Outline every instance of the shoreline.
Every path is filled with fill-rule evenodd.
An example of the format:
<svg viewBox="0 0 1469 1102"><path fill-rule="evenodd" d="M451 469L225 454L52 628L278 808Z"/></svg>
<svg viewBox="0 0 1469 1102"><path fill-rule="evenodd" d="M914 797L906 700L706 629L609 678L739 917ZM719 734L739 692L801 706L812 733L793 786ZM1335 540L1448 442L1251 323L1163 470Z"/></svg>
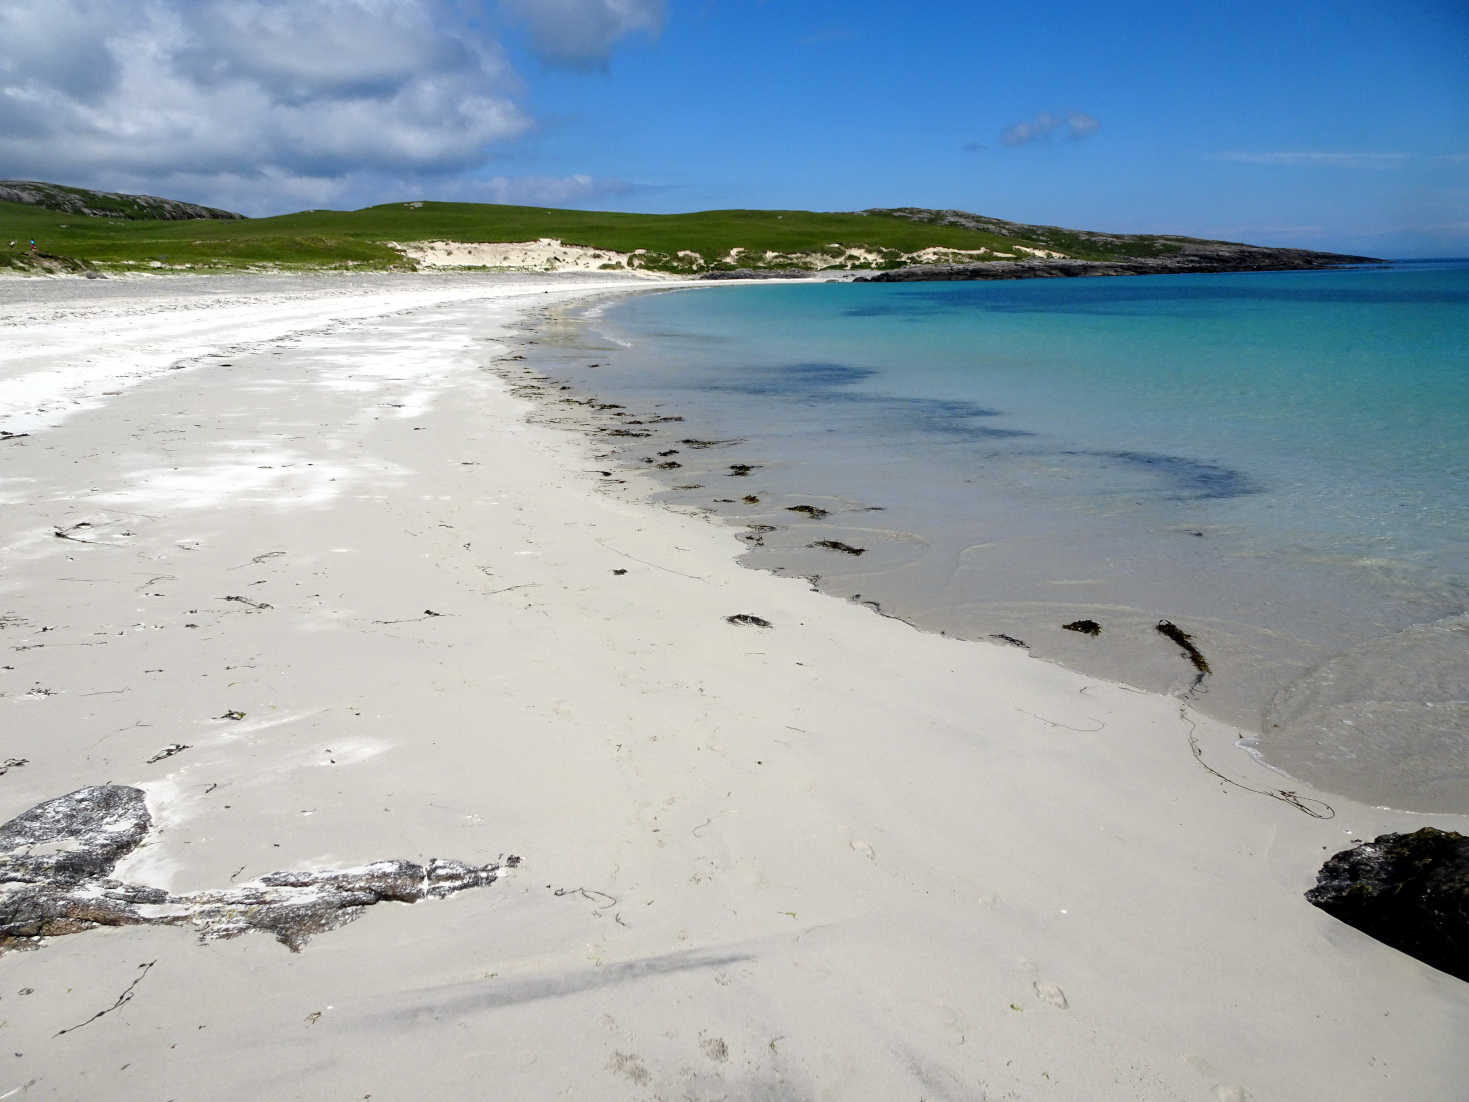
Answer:
<svg viewBox="0 0 1469 1102"><path fill-rule="evenodd" d="M698 367L700 346L687 348L694 393L680 390L682 376L665 365L651 370L652 385L637 379L638 352L623 345L650 339L635 324L625 332L600 324L602 311L573 304L541 312L540 327L521 350L547 383L545 418L554 424L575 413L618 471L645 470L659 485L653 499L668 509L715 517L743 542L742 566L806 580L826 593L945 637L1020 645L1038 658L1086 674L1185 699L1218 722L1240 728L1241 743L1258 754L1274 707L1322 668L1340 666L1367 647L1401 635L1457 622L1457 617L1387 624L1374 635L1333 642L1309 635L1287 640L1279 623L1216 611L1164 586L1149 594L1151 605L1121 585L1070 600L1014 573L1002 574L1016 595L997 598L995 584L974 582L972 601L954 580L963 573L963 548L985 537L983 524L946 529L932 513L905 507L904 492L935 493L926 486L865 467L856 450L829 441L852 427L835 412L807 442L790 443L803 429L772 406L708 393L725 389L722 376ZM1383 773L1375 782L1346 774L1350 787L1332 787L1329 767L1323 779L1265 752L1260 759L1285 777L1369 803L1419 815L1462 813L1462 799L1455 803L1452 771L1422 801L1401 798L1414 791L1409 779ZM1175 622L1185 633L1196 633L1214 671L1198 685L1188 655L1156 631L1155 624ZM981 511L991 525L1027 504L995 488ZM1066 515L1029 523L1016 537L1024 547L1072 520ZM1106 647L1061 625L1093 615L1106 622ZM1091 568L1072 556L1038 578L1092 578ZM863 546L863 558L809 549L817 537ZM1130 550L1105 531L1094 543L1096 555L1124 556ZM755 365L751 393L782 385L772 369ZM1249 601L1267 606L1280 599L1280 579L1274 588L1244 593ZM1186 516L1161 531L1200 536L1199 520ZM1183 538L1179 550L1198 572L1202 544ZM1210 543L1212 570L1222 576L1234 564ZM727 463L752 464L748 478L728 479ZM591 406L561 405L566 383ZM688 436L710 438L720 447L686 446ZM688 424L658 424L668 414L690 416ZM862 471L861 478L842 478L845 463ZM793 516L815 503L821 516ZM1296 571L1292 588L1313 582ZM603 360L598 371L585 371L586 360ZM919 572L948 569L928 581ZM1048 504L1040 499L1031 509L1044 514ZM1266 668L1274 681L1259 682ZM936 593L954 600L937 604Z"/></svg>
<svg viewBox="0 0 1469 1102"><path fill-rule="evenodd" d="M4 1027L14 1056L2 1082L44 1097L193 1095L475 1093L488 1081L519 1097L1004 1096L1255 1099L1454 1098L1468 1067L1456 1041L1469 1023L1469 987L1341 925L1301 899L1322 859L1355 838L1421 825L1423 818L1330 799L1334 818L1314 818L1279 797L1279 778L1236 750L1232 732L1182 705L996 648L936 637L734 561L742 546L723 525L649 504L643 476L607 494L590 444L574 430L531 423L532 406L488 370L534 303L608 289L486 278L449 303L320 299L305 310L252 297L215 315L146 306L89 330L70 304L8 314L7 366L63 387L26 439L4 442L4 696L17 766L3 776L4 818L87 783L144 788L155 830L117 875L179 892L215 889L278 869L343 867L386 858L522 859L521 868L492 886L417 905L387 904L291 953L260 934L196 944L182 929L99 928L0 957L16 1005ZM110 1004L147 961L156 962L122 1011L55 1037ZM72 341L92 342L96 371L80 379L60 373ZM1434 825L1465 830L1465 816L1434 815ZM772 628L725 622L744 613Z"/></svg>

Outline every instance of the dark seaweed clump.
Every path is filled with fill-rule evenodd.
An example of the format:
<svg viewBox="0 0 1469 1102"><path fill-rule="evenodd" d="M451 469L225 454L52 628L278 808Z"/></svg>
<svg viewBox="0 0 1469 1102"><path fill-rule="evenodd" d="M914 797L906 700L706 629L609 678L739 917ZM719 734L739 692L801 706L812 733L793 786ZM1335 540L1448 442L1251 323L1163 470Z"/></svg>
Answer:
<svg viewBox="0 0 1469 1102"><path fill-rule="evenodd" d="M856 556L864 553L866 549L851 546L837 540L818 540L808 545L809 547L826 549L840 552Z"/></svg>
<svg viewBox="0 0 1469 1102"><path fill-rule="evenodd" d="M1169 621L1164 620L1157 623L1156 630L1181 648L1199 673L1205 675L1211 673L1211 669L1207 661L1193 642L1193 637Z"/></svg>

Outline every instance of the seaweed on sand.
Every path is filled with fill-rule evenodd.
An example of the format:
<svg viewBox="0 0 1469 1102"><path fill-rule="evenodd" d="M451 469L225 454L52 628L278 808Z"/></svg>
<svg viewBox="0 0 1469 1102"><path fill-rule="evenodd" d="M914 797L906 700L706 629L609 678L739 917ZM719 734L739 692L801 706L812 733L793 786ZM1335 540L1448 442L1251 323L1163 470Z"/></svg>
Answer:
<svg viewBox="0 0 1469 1102"><path fill-rule="evenodd" d="M1207 675L1212 672L1209 664L1201 652L1193 642L1193 637L1183 631L1170 621L1162 620L1155 625L1157 631L1180 647L1198 672L1202 675Z"/></svg>

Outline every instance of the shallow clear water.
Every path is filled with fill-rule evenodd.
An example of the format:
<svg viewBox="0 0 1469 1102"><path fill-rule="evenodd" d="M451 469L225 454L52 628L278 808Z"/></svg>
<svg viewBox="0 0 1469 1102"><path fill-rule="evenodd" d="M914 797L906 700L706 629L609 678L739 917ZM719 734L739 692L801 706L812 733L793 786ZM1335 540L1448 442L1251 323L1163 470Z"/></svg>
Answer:
<svg viewBox="0 0 1469 1102"><path fill-rule="evenodd" d="M1469 810L1469 263L1402 265L1382 270L975 283L727 287L643 296L597 311L591 327L540 353L536 366L617 401L687 417L624 451L634 463L687 438L738 438L741 443L680 452L669 499L775 527L749 555L752 564L820 576L823 589L872 601L925 627L976 638L1003 632L1051 659L1150 688L1186 692L1195 670L1153 627L1166 618L1192 633L1214 672L1198 687L1197 705L1257 733L1265 759L1326 789L1405 808ZM865 548L860 558L808 546L820 538ZM1060 627L1083 617L1103 625L1095 639ZM819 521L787 511L801 502L829 510ZM730 463L758 464L748 477L730 477Z"/></svg>

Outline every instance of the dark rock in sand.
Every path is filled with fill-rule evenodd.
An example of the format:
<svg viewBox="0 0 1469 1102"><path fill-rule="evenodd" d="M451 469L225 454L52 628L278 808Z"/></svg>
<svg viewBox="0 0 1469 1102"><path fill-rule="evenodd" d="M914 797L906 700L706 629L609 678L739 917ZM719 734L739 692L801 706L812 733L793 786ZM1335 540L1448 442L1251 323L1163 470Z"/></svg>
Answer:
<svg viewBox="0 0 1469 1102"><path fill-rule="evenodd" d="M188 925L204 939L233 937L252 929L266 930L296 952L312 935L353 922L365 908L384 901L412 903L490 884L519 863L518 856L480 866L434 858L426 866L405 860L380 861L356 868L273 872L255 881L224 890L171 895L163 889L124 883L107 877L119 860L142 842L152 824L140 789L106 785L84 788L38 805L0 826L0 950L35 945L36 939L80 932L100 926Z"/></svg>
<svg viewBox="0 0 1469 1102"><path fill-rule="evenodd" d="M1463 980L1469 981L1469 836L1427 827L1409 834L1387 834L1331 856L1320 869L1317 885L1305 893L1308 900L1338 919L1403 952Z"/></svg>
<svg viewBox="0 0 1469 1102"><path fill-rule="evenodd" d="M381 902L413 903L492 883L501 875L501 865L472 866L458 861L433 859L426 867L406 860L387 860L354 869L278 872L260 878L255 884L220 892L193 893L170 900L188 909L184 919L206 938L234 937L251 929L265 930L296 952L315 934L343 926L359 917L365 908ZM519 860L511 857L506 863L512 868Z"/></svg>
<svg viewBox="0 0 1469 1102"><path fill-rule="evenodd" d="M106 875L118 861L142 841L151 825L142 790L133 787L106 785L83 788L37 805L0 827L0 883L44 881L66 883Z"/></svg>

